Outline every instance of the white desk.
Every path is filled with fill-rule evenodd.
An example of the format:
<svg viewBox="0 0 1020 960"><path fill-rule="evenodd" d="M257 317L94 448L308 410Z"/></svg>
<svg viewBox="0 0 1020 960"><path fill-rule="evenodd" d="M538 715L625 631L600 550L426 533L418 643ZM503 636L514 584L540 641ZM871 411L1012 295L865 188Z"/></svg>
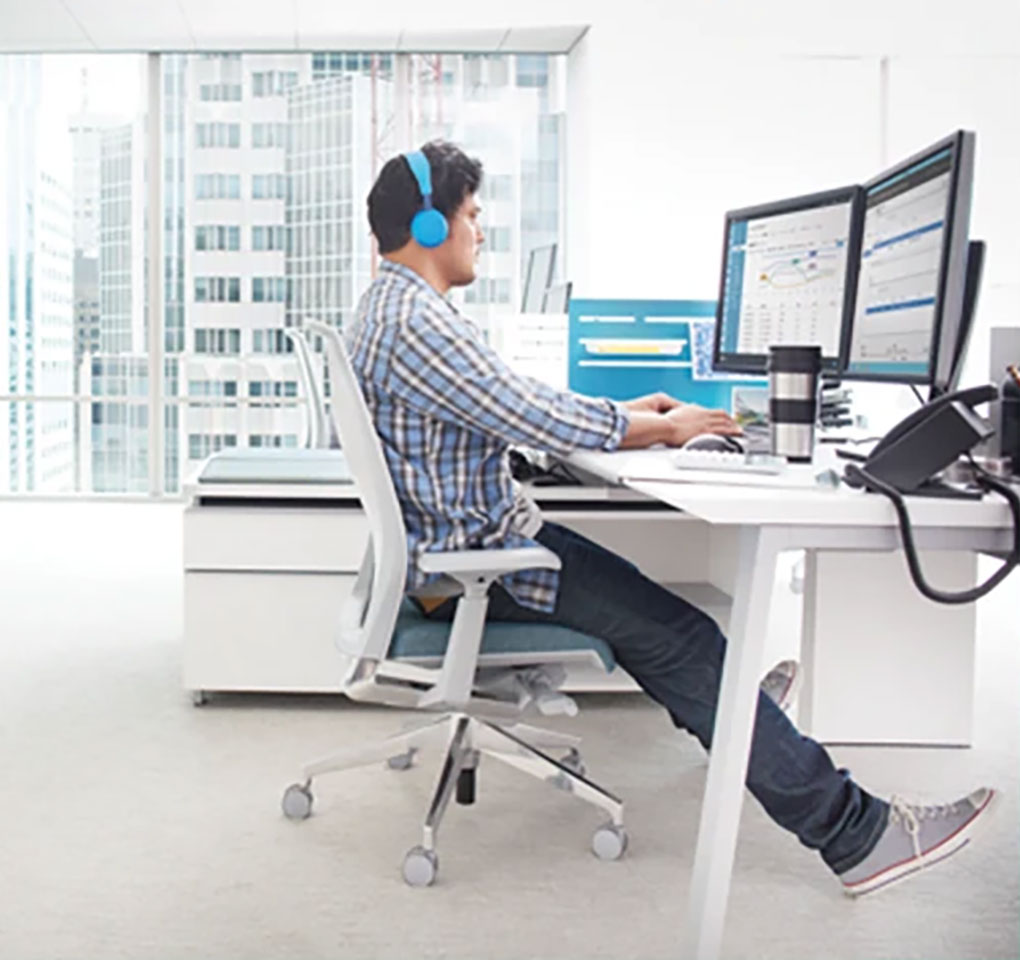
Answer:
<svg viewBox="0 0 1020 960"><path fill-rule="evenodd" d="M345 594L352 588L367 542L368 528L355 485L319 477L319 481L289 482L277 468L275 481L247 482L225 475L216 482L192 480L184 486L189 503L184 513L184 636L183 663L184 685L200 704L208 691L338 692L340 668L334 645L336 623ZM707 582L707 525L625 488L603 486L534 489L547 518L565 523L627 557L639 557L644 571L725 623L729 614L730 596ZM565 686L570 691L636 691L637 686L620 667L607 675L596 657L590 665L571 664ZM284 460L302 455L270 450L263 463L278 468ZM654 549L649 546L665 520L674 533ZM244 458L238 450L223 466L260 460L256 452ZM694 547L683 556L668 547L678 538Z"/></svg>
<svg viewBox="0 0 1020 960"><path fill-rule="evenodd" d="M893 505L879 496L847 489L786 489L706 483L702 475L676 471L677 481L684 477L701 482L674 482L632 478L669 475L667 452L641 451L610 454L580 454L571 459L579 466L713 525L732 530L737 542L737 564L728 645L697 844L688 913L680 957L701 960L719 957L762 663L764 635L778 553L787 549L896 551L901 543ZM918 548L933 550L966 550L1004 553L1013 547L1009 507L999 499L972 502L907 498Z"/></svg>
<svg viewBox="0 0 1020 960"><path fill-rule="evenodd" d="M184 486L189 503L184 515L184 681L200 703L206 691L336 692L340 678L333 641L337 612L357 573L368 532L355 485L329 481L329 451L237 450L218 454L219 482L192 480ZM867 553L854 549L808 549L802 598L789 598L802 605L800 655L805 681L798 710L799 727L822 742L966 745L972 740L975 606L944 607L925 600L912 586L901 556L885 548ZM774 504L704 483L684 491L689 511L673 510L658 497L616 485L625 472L629 478L662 475L665 459L654 450L596 456L589 465L612 485L533 488L547 518L568 525L637 564L648 575L702 608L728 630L738 567L738 521L776 515ZM977 563L971 550L939 550L921 555L934 583L954 588L973 585ZM568 672L568 688L575 691L636 689L622 669L607 677L596 664ZM247 461L278 475L272 482L245 482L229 476ZM769 644L773 657L794 655L797 636L773 635ZM289 459L309 475L299 482L283 480L279 466ZM778 490L784 516L790 521L800 499ZM874 694L868 711L859 711L857 692L867 684ZM879 660L886 668L880 673L871 668ZM714 503L715 512L699 518Z"/></svg>

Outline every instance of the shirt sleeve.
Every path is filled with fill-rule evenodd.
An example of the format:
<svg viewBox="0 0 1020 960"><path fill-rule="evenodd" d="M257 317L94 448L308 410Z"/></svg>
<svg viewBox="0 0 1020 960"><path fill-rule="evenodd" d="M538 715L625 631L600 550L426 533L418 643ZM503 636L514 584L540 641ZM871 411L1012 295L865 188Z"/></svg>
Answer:
<svg viewBox="0 0 1020 960"><path fill-rule="evenodd" d="M422 414L516 444L564 456L578 449L615 450L619 445L629 424L626 409L612 400L591 398L569 391L559 391L540 381L515 373L493 350L479 340L468 323L454 313L441 312L419 302L400 322L399 339L392 352L386 391Z"/></svg>

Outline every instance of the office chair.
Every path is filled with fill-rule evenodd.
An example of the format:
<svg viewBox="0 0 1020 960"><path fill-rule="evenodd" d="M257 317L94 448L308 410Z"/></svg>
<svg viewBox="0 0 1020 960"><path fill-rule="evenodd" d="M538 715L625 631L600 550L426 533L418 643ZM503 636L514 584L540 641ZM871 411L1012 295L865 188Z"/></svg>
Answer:
<svg viewBox="0 0 1020 960"><path fill-rule="evenodd" d="M347 659L342 689L355 700L433 711L441 714L380 742L355 746L305 766L303 782L288 786L281 801L285 815L298 821L311 815L311 781L320 774L386 761L391 769L407 769L422 745L433 737L445 740L446 752L424 824L422 843L410 849L403 862L403 879L412 886L432 885L439 869L436 842L439 823L456 788L458 803L473 803L476 770L482 756L491 757L564 789L604 810L611 818L594 832L591 849L601 859L618 859L626 849L622 802L587 778L578 750L580 738L519 723L526 708L533 705L545 713L577 713L574 702L556 689L569 662L598 662L608 671L615 666L612 651L604 641L556 625L485 622L489 585L504 573L527 569L559 569L559 557L544 547L425 553L420 563L423 571L446 575L447 582L462 589L452 624L430 621L404 596L407 552L402 513L368 408L338 332L318 322L305 324L324 338L334 399L331 413L370 526L369 543L352 592L343 604L337 645ZM558 760L543 750L563 752Z"/></svg>
<svg viewBox="0 0 1020 960"><path fill-rule="evenodd" d="M338 445L332 442L333 430L318 383L314 374L311 351L308 342L300 328L288 327L283 330L292 343L299 370L303 393L306 399L307 416L305 434L301 445L306 448L327 448Z"/></svg>

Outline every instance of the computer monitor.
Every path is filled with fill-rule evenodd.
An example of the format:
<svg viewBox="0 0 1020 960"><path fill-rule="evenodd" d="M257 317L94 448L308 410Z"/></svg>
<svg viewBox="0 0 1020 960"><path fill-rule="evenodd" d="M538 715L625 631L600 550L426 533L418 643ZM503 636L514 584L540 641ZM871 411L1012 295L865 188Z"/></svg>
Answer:
<svg viewBox="0 0 1020 960"><path fill-rule="evenodd" d="M557 245L554 243L532 249L529 254L528 264L522 300L522 313L542 313L546 291L552 283Z"/></svg>
<svg viewBox="0 0 1020 960"><path fill-rule="evenodd" d="M933 396L958 390L973 327L984 263L986 245L984 241L971 239L968 243L966 273L963 298L951 361L943 374L941 366L931 390Z"/></svg>
<svg viewBox="0 0 1020 960"><path fill-rule="evenodd" d="M967 273L968 241L975 140L972 132L959 131L885 171L864 185L865 205L859 267L852 311L851 329L842 373L845 378L932 385L943 390L952 379L963 310Z"/></svg>
<svg viewBox="0 0 1020 960"><path fill-rule="evenodd" d="M572 290L572 284L569 280L565 282L550 286L545 293L543 304L543 313L567 314Z"/></svg>
<svg viewBox="0 0 1020 960"><path fill-rule="evenodd" d="M720 292L717 309L713 362L715 370L762 375L766 372L770 345L818 345L822 348L823 370L838 370L844 346L850 306L863 195L859 186L851 186L726 213Z"/></svg>

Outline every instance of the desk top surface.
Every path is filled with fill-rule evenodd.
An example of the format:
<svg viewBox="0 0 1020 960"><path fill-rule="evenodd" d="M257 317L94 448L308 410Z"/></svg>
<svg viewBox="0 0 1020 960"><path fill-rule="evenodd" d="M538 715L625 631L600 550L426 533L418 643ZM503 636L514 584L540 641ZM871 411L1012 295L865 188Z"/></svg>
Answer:
<svg viewBox="0 0 1020 960"><path fill-rule="evenodd" d="M815 463L790 468L785 478L750 474L734 475L677 469L672 463L668 449L597 453L586 452L572 456L569 461L608 482L625 484L632 489L713 524L844 526L899 526L893 505L883 497L841 485L837 487L818 483L814 477L841 464L829 450ZM918 527L1010 527L1011 521L1008 505L999 497L987 496L980 501L919 497L906 497L912 524Z"/></svg>
<svg viewBox="0 0 1020 960"><path fill-rule="evenodd" d="M732 475L679 470L672 465L668 450L642 450L611 453L584 452L574 455L569 461L605 481L602 486L528 488L528 494L541 503L632 503L651 499L713 524L730 525L897 526L893 505L883 498L860 490L819 486L813 477L828 467L828 461L799 468L802 477L785 485L768 476L741 475L736 483ZM183 488L189 499L339 501L356 502L359 497L356 485L349 480L339 451L272 451L246 450L210 458ZM1008 506L998 498L986 497L982 502L909 497L907 501L914 526L1009 528L1011 521ZM212 480L207 474L213 459L220 463Z"/></svg>

